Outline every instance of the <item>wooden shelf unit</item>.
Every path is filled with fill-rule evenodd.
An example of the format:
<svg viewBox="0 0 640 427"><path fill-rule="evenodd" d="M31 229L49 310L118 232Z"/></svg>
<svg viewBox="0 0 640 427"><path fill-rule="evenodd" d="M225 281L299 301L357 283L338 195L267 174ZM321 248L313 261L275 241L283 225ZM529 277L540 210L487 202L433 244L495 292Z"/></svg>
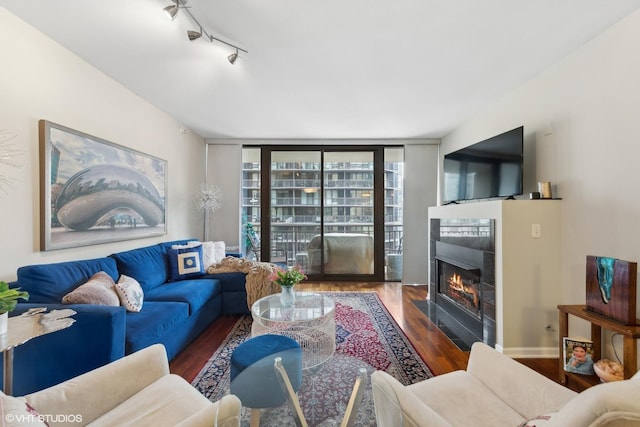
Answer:
<svg viewBox="0 0 640 427"><path fill-rule="evenodd" d="M559 315L559 378L561 383L573 386L577 385L584 389L598 383L600 378L593 376L574 374L564 371L563 348L563 338L569 336L569 314L591 323L591 339L593 343L594 361L601 359L602 345L602 328L623 335L623 341L624 378L628 379L636 373L638 356L637 341L640 337L640 320L636 320L636 325L627 325L607 317L588 310L585 305L558 305Z"/></svg>

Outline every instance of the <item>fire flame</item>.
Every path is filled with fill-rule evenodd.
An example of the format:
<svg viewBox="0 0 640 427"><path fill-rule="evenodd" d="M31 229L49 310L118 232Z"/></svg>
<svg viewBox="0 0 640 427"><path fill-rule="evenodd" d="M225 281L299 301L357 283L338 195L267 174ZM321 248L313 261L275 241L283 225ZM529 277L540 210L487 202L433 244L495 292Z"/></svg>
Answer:
<svg viewBox="0 0 640 427"><path fill-rule="evenodd" d="M459 274L453 273L451 277L448 280L449 286L452 290L466 294L471 295L473 299L473 303L475 307L479 307L479 297L477 291L472 287L464 285L462 278Z"/></svg>
<svg viewBox="0 0 640 427"><path fill-rule="evenodd" d="M454 273L449 279L448 282L451 286L454 289L462 291L464 290L464 286L462 282L462 279L460 275Z"/></svg>

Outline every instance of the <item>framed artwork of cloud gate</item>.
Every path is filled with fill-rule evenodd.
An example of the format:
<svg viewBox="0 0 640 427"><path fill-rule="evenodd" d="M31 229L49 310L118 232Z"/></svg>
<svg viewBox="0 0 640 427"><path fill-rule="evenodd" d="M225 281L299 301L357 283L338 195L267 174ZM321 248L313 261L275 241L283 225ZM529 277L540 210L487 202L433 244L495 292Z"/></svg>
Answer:
<svg viewBox="0 0 640 427"><path fill-rule="evenodd" d="M41 213L40 235L41 251L90 245L166 234L166 213L167 161L45 120L39 120L40 147Z"/></svg>

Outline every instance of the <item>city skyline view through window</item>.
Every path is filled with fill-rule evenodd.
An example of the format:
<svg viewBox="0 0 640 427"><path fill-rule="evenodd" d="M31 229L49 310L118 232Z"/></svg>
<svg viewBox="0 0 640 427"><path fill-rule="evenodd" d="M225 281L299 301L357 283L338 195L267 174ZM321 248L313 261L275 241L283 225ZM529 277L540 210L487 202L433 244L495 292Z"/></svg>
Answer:
<svg viewBox="0 0 640 427"><path fill-rule="evenodd" d="M402 264L404 149L400 147L379 147L372 149L356 147L333 150L325 148L300 150L287 148L244 147L242 163L242 222L244 231L254 235L254 239L246 239L246 253L254 259L273 262L288 266L300 265L309 276L321 277L332 276L378 276L378 280L400 280ZM262 163L267 158L268 170L263 170ZM263 247L270 247L265 253Z"/></svg>

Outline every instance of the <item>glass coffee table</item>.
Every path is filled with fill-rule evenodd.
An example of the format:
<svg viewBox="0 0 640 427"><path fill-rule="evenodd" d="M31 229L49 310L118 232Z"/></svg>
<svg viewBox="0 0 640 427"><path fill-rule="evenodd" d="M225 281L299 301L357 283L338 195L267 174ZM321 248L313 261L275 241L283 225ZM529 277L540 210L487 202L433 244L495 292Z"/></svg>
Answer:
<svg viewBox="0 0 640 427"><path fill-rule="evenodd" d="M251 312L253 318L252 331L252 336L267 334L277 334L287 336L297 341L302 349L302 368L307 369L319 366L330 358L334 354L336 345L336 332L334 314L335 305L332 299L317 293L303 292L295 292L295 303L291 306L283 306L280 300L280 294L274 294L261 298L252 305Z"/></svg>

